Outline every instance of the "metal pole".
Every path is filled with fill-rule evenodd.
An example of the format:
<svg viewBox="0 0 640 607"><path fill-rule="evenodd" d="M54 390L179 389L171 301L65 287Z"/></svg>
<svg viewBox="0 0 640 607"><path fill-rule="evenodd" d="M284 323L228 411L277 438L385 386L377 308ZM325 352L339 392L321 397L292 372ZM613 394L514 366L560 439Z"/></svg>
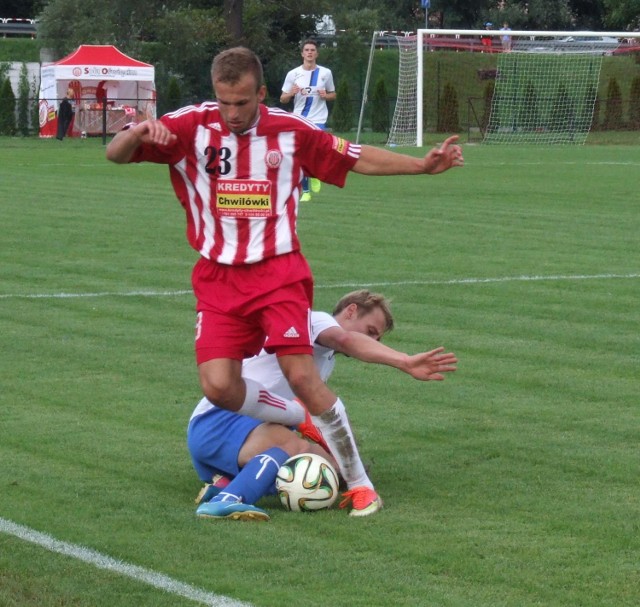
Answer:
<svg viewBox="0 0 640 607"><path fill-rule="evenodd" d="M102 109L102 141L103 145L106 145L107 133L107 97L105 96L103 100Z"/></svg>
<svg viewBox="0 0 640 607"><path fill-rule="evenodd" d="M417 35L417 88L416 95L417 109L416 123L417 127L416 138L416 147L422 147L423 143L423 122L424 118L423 113L423 64L423 52L424 48L423 37L423 30L418 30Z"/></svg>
<svg viewBox="0 0 640 607"><path fill-rule="evenodd" d="M373 33L368 64L362 99L356 138L356 143L359 143L360 136L362 131L362 126L364 114L365 106L368 102L368 98L367 94L369 85L370 76L373 58L375 50L375 41L378 33L374 31Z"/></svg>

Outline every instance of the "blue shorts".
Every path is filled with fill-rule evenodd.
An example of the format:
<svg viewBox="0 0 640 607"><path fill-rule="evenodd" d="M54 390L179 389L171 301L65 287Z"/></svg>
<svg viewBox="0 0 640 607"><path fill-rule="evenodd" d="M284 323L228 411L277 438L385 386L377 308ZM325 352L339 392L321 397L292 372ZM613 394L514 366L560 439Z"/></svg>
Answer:
<svg viewBox="0 0 640 607"><path fill-rule="evenodd" d="M209 482L214 474L221 473L234 477L239 473L238 460L239 453L249 434L258 426L265 422L216 407L215 407L195 417L190 421L187 432L187 444L194 468L202 481Z"/></svg>

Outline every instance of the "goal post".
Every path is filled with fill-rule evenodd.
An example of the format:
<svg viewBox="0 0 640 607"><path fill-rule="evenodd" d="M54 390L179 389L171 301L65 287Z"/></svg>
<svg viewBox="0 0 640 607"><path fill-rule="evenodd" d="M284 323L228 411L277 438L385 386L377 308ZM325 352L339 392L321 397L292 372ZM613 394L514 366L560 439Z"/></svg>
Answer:
<svg viewBox="0 0 640 607"><path fill-rule="evenodd" d="M397 36L398 70L398 92L387 145L423 145L424 132L458 132L466 130L486 143L581 144L597 122L598 99L604 99L609 79L624 74L627 82L635 71L640 72L640 32L622 32L420 29L415 36Z"/></svg>

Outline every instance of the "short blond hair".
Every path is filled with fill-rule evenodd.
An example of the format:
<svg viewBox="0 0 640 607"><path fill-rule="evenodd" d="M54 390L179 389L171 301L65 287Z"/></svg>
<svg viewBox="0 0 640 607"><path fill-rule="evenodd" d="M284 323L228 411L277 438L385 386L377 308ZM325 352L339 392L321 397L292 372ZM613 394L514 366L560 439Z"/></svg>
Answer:
<svg viewBox="0 0 640 607"><path fill-rule="evenodd" d="M260 89L263 83L264 78L262 65L257 55L252 51L245 47L234 47L221 52L213 59L211 70L211 76L214 87L216 82L220 82L233 85L239 82L242 77L246 74L252 74L256 81L256 90Z"/></svg>
<svg viewBox="0 0 640 607"><path fill-rule="evenodd" d="M385 319L385 333L394 329L394 321L390 306L390 302L383 294L375 293L365 289L361 289L347 294L338 301L333 312L334 317L351 304L356 304L358 308L357 314L359 318L377 308L382 311Z"/></svg>

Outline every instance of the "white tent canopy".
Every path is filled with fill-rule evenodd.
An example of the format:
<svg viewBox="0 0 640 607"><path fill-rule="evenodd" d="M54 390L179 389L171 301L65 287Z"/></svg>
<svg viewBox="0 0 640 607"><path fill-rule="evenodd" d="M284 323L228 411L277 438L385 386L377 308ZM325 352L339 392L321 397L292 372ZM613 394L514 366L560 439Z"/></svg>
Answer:
<svg viewBox="0 0 640 607"><path fill-rule="evenodd" d="M155 71L153 66L129 57L112 45L82 45L75 51L57 62L41 66L39 113L41 137L55 137L57 126L57 111L61 100L67 96L67 91L72 91L72 101L74 105L75 117L69 134L73 136L102 133L103 116L107 117L107 132L116 132L126 123L155 117L156 96L154 79Z"/></svg>

